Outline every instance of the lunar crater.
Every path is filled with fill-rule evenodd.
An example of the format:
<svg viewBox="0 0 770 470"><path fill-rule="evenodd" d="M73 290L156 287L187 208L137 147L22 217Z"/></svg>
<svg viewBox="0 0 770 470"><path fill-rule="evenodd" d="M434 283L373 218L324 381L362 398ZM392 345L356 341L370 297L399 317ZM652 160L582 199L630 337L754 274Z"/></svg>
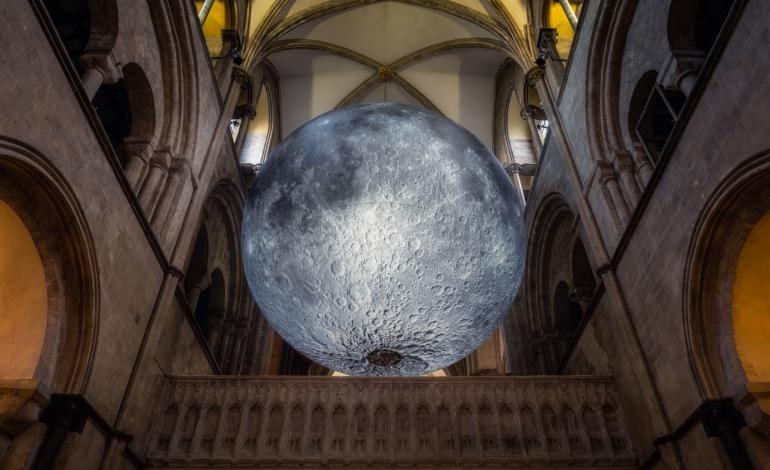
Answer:
<svg viewBox="0 0 770 470"><path fill-rule="evenodd" d="M245 275L260 310L280 335L294 347L325 367L353 375L418 375L449 366L477 348L509 311L521 281L526 252L522 208L501 165L472 134L441 116L419 108L381 103L355 106L327 113L303 125L272 151L248 197L242 228Z"/></svg>

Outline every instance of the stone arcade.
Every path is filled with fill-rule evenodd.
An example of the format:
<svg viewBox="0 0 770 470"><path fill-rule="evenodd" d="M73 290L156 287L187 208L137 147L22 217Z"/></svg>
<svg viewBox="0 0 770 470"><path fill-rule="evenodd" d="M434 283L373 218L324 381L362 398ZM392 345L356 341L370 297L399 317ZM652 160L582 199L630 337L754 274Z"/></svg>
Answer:
<svg viewBox="0 0 770 470"><path fill-rule="evenodd" d="M0 18L0 249L0 469L329 468L587 468L770 469L770 120L765 117L770 105L770 1L759 0L3 0ZM502 163L524 213L527 255L521 288L506 318L474 352L444 369L416 377L348 377L298 353L272 329L247 289L240 235L245 203L268 153L297 128L329 110L378 101L430 109L469 130ZM372 361L392 362L393 354L382 350Z"/></svg>

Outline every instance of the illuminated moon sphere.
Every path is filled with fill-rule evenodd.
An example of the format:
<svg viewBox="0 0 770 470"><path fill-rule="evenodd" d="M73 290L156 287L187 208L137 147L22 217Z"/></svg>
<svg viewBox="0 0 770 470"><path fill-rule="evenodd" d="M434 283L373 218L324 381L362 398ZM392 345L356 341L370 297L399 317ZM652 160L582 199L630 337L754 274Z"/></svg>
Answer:
<svg viewBox="0 0 770 470"><path fill-rule="evenodd" d="M245 273L256 303L274 328L293 347L328 368L353 375L416 375L447 367L475 350L509 311L521 281L525 258L525 237L521 205L502 166L470 132L439 115L415 107L380 103L355 106L327 113L303 125L272 151L250 192L242 226Z"/></svg>

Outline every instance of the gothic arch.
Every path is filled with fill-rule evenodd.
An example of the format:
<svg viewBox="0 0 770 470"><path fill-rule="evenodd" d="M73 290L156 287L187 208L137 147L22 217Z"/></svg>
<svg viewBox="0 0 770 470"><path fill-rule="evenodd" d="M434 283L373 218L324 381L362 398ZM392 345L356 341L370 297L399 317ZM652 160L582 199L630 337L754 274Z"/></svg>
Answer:
<svg viewBox="0 0 770 470"><path fill-rule="evenodd" d="M118 11L116 0L79 0L67 2L60 0L44 0L45 7L54 25L58 32L68 54L72 59L76 67L80 66L78 59L85 52L105 54L112 50L116 42L119 30Z"/></svg>
<svg viewBox="0 0 770 470"><path fill-rule="evenodd" d="M41 260L47 287L46 323L39 358L32 376L52 391L67 393L84 393L86 389L95 347L98 325L98 272L90 230L77 198L64 179L45 157L25 145L0 138L0 199L11 208L27 228Z"/></svg>
<svg viewBox="0 0 770 470"><path fill-rule="evenodd" d="M690 62L698 62L704 60L714 43L735 0L672 0L669 12L667 33L669 45L673 54L679 61Z"/></svg>
<svg viewBox="0 0 770 470"><path fill-rule="evenodd" d="M151 85L143 69L137 63L129 63L123 67L122 71L128 96L128 102L131 113L131 130L129 138L148 141L154 141L156 133L156 120L155 111L156 107Z"/></svg>
<svg viewBox="0 0 770 470"><path fill-rule="evenodd" d="M692 370L704 399L732 398L746 418L749 426L760 429L767 435L770 431L770 411L765 398L758 394L761 384L753 382L748 372L755 357L742 357L736 347L736 331L734 322L733 291L740 254L748 235L760 219L770 211L770 152L766 151L747 160L728 175L711 195L700 215L690 240L684 282L684 317L685 337Z"/></svg>
<svg viewBox="0 0 770 470"><path fill-rule="evenodd" d="M545 197L535 213L528 239L530 243L524 282L524 296L519 303L524 312L525 329L522 333L529 339L531 351L527 351L530 372L548 373L557 369L579 329L583 316L591 300L596 285L591 268L580 237L576 215L561 195L553 193Z"/></svg>

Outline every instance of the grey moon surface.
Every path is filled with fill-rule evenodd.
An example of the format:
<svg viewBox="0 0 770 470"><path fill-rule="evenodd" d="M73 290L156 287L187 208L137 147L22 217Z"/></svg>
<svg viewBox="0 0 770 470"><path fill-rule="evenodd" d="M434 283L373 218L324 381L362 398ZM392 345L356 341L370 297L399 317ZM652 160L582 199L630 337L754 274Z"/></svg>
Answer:
<svg viewBox="0 0 770 470"><path fill-rule="evenodd" d="M388 102L353 106L323 114L293 132L271 152L248 196L242 227L242 244L245 272L251 292L265 318L288 343L309 358L333 370L356 376L419 375L450 366L476 349L509 312L522 279L526 253L523 210L508 177L496 158L468 131L440 115L415 107Z"/></svg>

